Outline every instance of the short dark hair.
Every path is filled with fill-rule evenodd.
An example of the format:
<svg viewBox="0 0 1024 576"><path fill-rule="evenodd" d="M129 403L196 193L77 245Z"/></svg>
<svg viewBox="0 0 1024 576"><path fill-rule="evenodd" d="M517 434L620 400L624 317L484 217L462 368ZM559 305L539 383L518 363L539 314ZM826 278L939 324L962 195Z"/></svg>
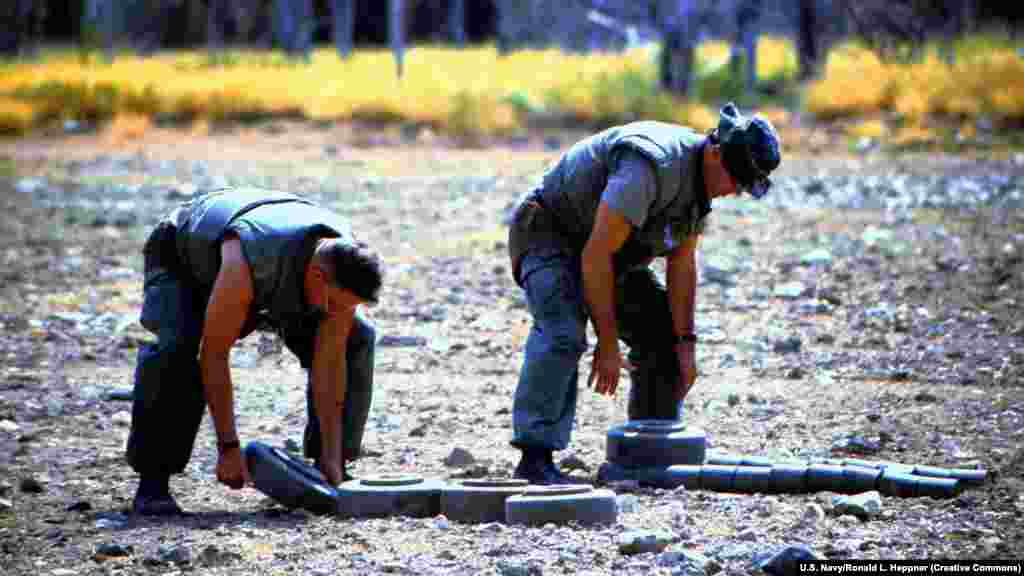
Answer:
<svg viewBox="0 0 1024 576"><path fill-rule="evenodd" d="M333 238L322 241L316 251L318 258L330 271L332 283L341 288L349 290L362 299L372 303L377 303L382 280L382 268L380 258L365 243L348 241L338 238Z"/></svg>

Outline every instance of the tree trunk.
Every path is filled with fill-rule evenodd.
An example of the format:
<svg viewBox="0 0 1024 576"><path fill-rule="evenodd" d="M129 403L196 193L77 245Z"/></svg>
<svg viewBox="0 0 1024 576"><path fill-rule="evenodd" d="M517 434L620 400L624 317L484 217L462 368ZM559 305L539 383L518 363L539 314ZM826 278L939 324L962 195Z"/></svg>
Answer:
<svg viewBox="0 0 1024 576"><path fill-rule="evenodd" d="M331 0L332 18L332 33L335 46L341 58L345 59L351 54L353 47L353 43L355 19L355 0Z"/></svg>
<svg viewBox="0 0 1024 576"><path fill-rule="evenodd" d="M460 48L464 46L466 41L465 24L466 14L465 7L465 0L450 0L448 21L451 41Z"/></svg>
<svg viewBox="0 0 1024 576"><path fill-rule="evenodd" d="M404 9L404 0L389 0L389 30L390 44L393 51L396 64L397 77L401 78L403 74L405 42Z"/></svg>
<svg viewBox="0 0 1024 576"><path fill-rule="evenodd" d="M663 34L663 44L661 55L660 75L662 87L668 90L684 96L689 94L694 59L696 30L696 13L694 0L662 0L659 12Z"/></svg>
<svg viewBox="0 0 1024 576"><path fill-rule="evenodd" d="M818 63L818 27L817 0L799 0L798 11L798 40L799 76L801 80L807 80L815 74Z"/></svg>

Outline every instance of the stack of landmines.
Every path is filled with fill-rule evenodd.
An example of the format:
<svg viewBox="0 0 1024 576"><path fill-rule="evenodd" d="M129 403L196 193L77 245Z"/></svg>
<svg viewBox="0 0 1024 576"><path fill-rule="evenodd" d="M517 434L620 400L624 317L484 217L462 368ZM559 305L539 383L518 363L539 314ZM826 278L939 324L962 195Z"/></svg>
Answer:
<svg viewBox="0 0 1024 576"><path fill-rule="evenodd" d="M876 490L887 496L948 498L955 497L967 486L982 484L988 475L984 469L949 468L857 459L828 459L820 461L794 462L774 462L765 457L728 455L711 455L703 465L675 465L664 467L629 467L610 461L603 467L602 475L606 481L623 480L635 480L644 485L670 489L682 486L687 488L727 492L776 494L827 491L846 494L853 494Z"/></svg>

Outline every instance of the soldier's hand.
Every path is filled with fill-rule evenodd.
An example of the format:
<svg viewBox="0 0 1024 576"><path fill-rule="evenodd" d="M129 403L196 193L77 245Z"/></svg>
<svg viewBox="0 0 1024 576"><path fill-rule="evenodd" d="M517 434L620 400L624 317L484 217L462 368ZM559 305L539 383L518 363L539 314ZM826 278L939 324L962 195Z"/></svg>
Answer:
<svg viewBox="0 0 1024 576"><path fill-rule="evenodd" d="M239 447L233 447L227 449L219 455L218 463L216 471L218 481L233 489L240 489L246 485L249 481L249 477L244 458Z"/></svg>
<svg viewBox="0 0 1024 576"><path fill-rule="evenodd" d="M612 397L615 395L623 363L617 340L613 340L609 343L603 344L599 342L593 356L591 371L588 378L588 387L593 387L595 392Z"/></svg>

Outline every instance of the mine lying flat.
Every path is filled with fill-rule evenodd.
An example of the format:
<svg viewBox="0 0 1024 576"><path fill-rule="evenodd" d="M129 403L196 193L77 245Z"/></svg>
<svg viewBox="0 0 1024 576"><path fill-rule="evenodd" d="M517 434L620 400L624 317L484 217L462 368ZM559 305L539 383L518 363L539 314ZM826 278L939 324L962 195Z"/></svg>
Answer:
<svg viewBox="0 0 1024 576"><path fill-rule="evenodd" d="M525 480L513 479L467 479L450 481L441 491L440 510L449 520L470 523L505 522L505 501L510 497L524 492L529 484Z"/></svg>
<svg viewBox="0 0 1024 576"><path fill-rule="evenodd" d="M606 449L608 461L627 467L666 467L679 464L703 464L706 454L706 436L703 431L685 427L681 422L661 420L634 420L611 428L608 433Z"/></svg>
<svg viewBox="0 0 1024 576"><path fill-rule="evenodd" d="M418 517L430 517L439 514L441 492L447 483L437 479L425 479L415 474L376 474L343 483L338 488L337 515L349 518L401 516Z"/></svg>
<svg viewBox="0 0 1024 576"><path fill-rule="evenodd" d="M617 507L614 494L611 490L594 488L586 485L573 485L571 486L530 486L521 494L509 497L505 502L505 514L507 523L512 524L541 525L548 523L562 524L573 522L585 525L602 524L613 524L617 518Z"/></svg>

